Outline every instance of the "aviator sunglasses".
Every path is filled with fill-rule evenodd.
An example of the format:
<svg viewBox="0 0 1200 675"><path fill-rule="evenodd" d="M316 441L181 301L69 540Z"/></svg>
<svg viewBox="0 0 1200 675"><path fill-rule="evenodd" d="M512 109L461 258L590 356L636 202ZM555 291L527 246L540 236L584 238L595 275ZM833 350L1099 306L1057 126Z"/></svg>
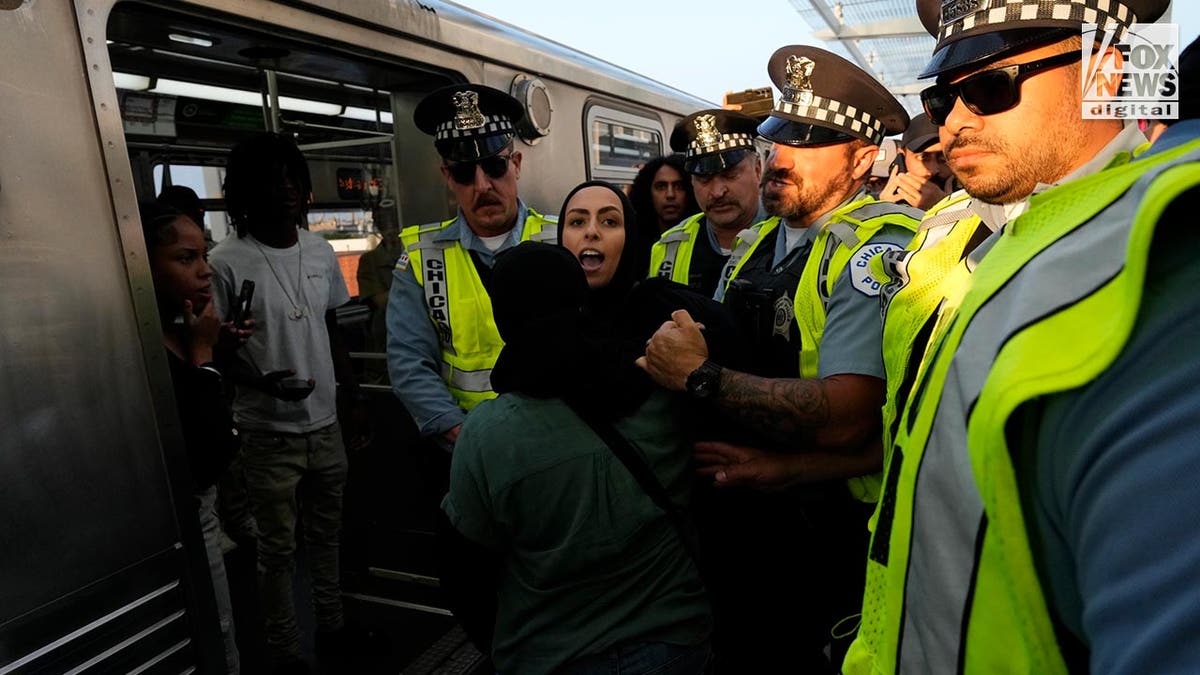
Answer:
<svg viewBox="0 0 1200 675"><path fill-rule="evenodd" d="M920 95L924 110L932 124L942 126L959 98L970 111L980 115L992 115L1012 109L1020 103L1020 87L1023 81L1036 73L1080 61L1079 52L1067 52L1029 63L1007 66L980 72L953 84L937 84L922 91Z"/></svg>
<svg viewBox="0 0 1200 675"><path fill-rule="evenodd" d="M498 179L507 174L512 155L495 155L475 161L469 161L446 163L447 170L454 181L462 185L469 185L474 182L476 173L476 166L481 167L485 175L493 179Z"/></svg>

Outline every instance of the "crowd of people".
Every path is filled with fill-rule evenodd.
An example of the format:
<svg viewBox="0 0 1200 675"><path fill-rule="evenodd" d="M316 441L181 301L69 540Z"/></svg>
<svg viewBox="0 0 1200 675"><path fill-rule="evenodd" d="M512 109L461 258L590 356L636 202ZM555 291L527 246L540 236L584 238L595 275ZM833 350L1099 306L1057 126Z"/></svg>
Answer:
<svg viewBox="0 0 1200 675"><path fill-rule="evenodd" d="M413 111L416 127L431 135L458 212L445 222L405 227L379 216L385 242L360 265L360 295L375 311L371 338L388 357L381 373L440 462L442 588L455 616L500 673L1192 672L1200 669L1200 609L1193 592L1200 547L1186 532L1197 500L1186 476L1199 474L1197 360L1200 235L1182 223L1200 191L1200 132L1194 44L1180 57L1180 119L1157 120L1154 143L1132 122L1081 117L1080 71L1093 59L1122 59L1109 42L1081 56L1084 0L1029 4L1019 12L975 12L938 0L917 0L918 14L938 41L923 77L934 78L915 119L874 77L836 54L803 44L777 49L766 68L781 97L765 119L717 108L687 114L669 136L673 153L646 164L630 188L589 180L565 195L557 219L537 213L518 196L523 157L513 140L522 106L504 92L471 83L430 92ZM344 666L362 653L340 607L338 543L348 444L361 443L365 413L331 312L349 300L329 244L300 227L311 185L300 151L286 138L264 134L232 152L224 193L236 231L205 263L202 231L183 211L160 205L142 213L168 349L193 461L194 483L225 632L232 631L213 521L214 483L232 461L256 528L260 607L276 673L307 673L291 598L298 514L309 550L318 658ZM1118 0L1101 28L1114 35L1163 15L1167 0ZM871 190L881 142L897 136L898 158ZM223 378L235 384L231 417L220 395ZM237 648L227 639L228 672L238 672ZM1053 128L1053 143L1031 129Z"/></svg>

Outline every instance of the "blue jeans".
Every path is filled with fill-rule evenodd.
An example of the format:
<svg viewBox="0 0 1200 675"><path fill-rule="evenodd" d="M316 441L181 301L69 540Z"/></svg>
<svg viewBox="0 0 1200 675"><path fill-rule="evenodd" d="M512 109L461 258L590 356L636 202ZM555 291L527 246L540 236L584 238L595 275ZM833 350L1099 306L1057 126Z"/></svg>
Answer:
<svg viewBox="0 0 1200 675"><path fill-rule="evenodd" d="M567 665L558 672L562 675L699 675L704 673L711 656L710 646L707 641L699 645L686 646L657 642L628 645L615 647L602 654L585 657Z"/></svg>

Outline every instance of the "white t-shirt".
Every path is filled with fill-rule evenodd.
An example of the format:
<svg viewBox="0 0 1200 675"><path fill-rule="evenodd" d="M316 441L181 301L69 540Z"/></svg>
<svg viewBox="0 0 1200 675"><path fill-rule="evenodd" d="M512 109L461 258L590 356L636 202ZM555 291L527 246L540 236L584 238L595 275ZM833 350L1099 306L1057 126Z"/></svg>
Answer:
<svg viewBox="0 0 1200 675"><path fill-rule="evenodd" d="M789 253L800 243L808 228L798 228L789 226L784 223L784 230L786 245L786 249Z"/></svg>
<svg viewBox="0 0 1200 675"><path fill-rule="evenodd" d="M253 370L263 373L285 369L294 369L297 378L316 380L315 389L306 399L295 402L282 401L253 389L239 386L233 407L235 420L241 428L290 433L304 433L325 427L336 421L336 383L325 319L326 311L349 302L349 295L332 247L321 236L299 229L299 242L288 249L277 249L258 242L250 235L228 237L212 251L210 262L214 272L213 293L217 311L225 319L236 302L243 280L250 279L256 284L251 306L256 323L255 332L247 344L238 351L238 357ZM303 318L294 319L297 308L303 311Z"/></svg>

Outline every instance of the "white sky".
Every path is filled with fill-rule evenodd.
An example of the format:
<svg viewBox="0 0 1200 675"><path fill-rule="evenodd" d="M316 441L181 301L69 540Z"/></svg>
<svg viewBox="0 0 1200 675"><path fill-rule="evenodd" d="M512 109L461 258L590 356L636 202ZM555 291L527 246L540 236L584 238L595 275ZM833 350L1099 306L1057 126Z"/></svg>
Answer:
<svg viewBox="0 0 1200 675"><path fill-rule="evenodd" d="M717 2L710 0L607 0L579 3L556 0L452 0L460 4L719 104L725 92L772 85L765 69L770 55L781 46L804 43L822 45L811 37L812 32L788 0L740 0ZM1200 34L1200 3L1195 0L1174 0L1172 20L1180 25L1181 45L1187 45Z"/></svg>

